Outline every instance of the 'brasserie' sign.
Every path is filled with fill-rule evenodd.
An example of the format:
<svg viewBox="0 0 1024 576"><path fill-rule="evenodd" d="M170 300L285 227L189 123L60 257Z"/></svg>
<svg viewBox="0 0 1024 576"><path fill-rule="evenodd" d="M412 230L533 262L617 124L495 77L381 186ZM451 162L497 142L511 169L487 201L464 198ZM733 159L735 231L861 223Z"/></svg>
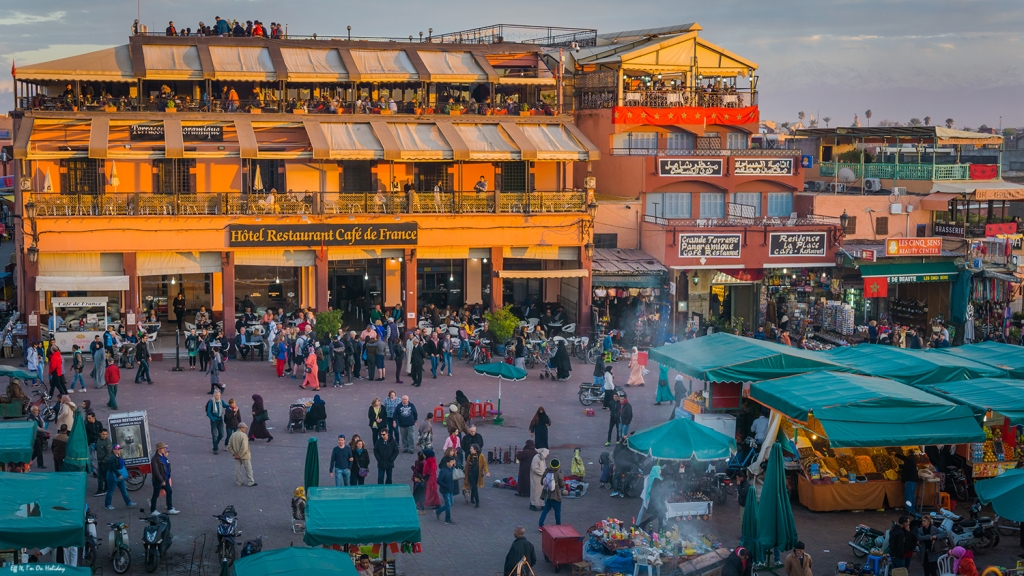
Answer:
<svg viewBox="0 0 1024 576"><path fill-rule="evenodd" d="M658 172L659 176L695 176L718 177L723 175L723 159L695 158L660 158L658 164Z"/></svg>
<svg viewBox="0 0 1024 576"><path fill-rule="evenodd" d="M770 233L770 248L769 257L788 256L824 256L826 251L827 233L823 232L814 232L810 233Z"/></svg>
<svg viewBox="0 0 1024 576"><path fill-rule="evenodd" d="M756 175L793 175L794 162L794 158L736 158L734 161L734 174L739 176Z"/></svg>
<svg viewBox="0 0 1024 576"><path fill-rule="evenodd" d="M741 234L679 234L679 258L741 258Z"/></svg>
<svg viewBox="0 0 1024 576"><path fill-rule="evenodd" d="M229 246L236 247L300 246L305 247L336 246L361 246L414 245L418 244L418 227L416 223L395 223L389 224L293 225L233 225L228 227Z"/></svg>

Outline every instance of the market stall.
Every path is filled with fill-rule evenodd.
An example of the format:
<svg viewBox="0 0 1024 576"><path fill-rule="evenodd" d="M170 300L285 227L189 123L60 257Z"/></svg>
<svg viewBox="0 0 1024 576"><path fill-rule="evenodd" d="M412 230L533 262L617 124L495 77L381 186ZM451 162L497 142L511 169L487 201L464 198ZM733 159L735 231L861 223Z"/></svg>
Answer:
<svg viewBox="0 0 1024 576"><path fill-rule="evenodd" d="M1011 378L1024 379L1024 347L994 342L984 342L969 345L931 350L927 354L958 357L1005 370Z"/></svg>
<svg viewBox="0 0 1024 576"><path fill-rule="evenodd" d="M833 362L847 366L853 371L865 375L891 379L905 384L914 385L978 378L1001 377L1006 375L1006 370L954 355L939 355L920 350L916 350L876 344L862 344L857 346L842 347L823 352L822 356Z"/></svg>
<svg viewBox="0 0 1024 576"><path fill-rule="evenodd" d="M597 312L596 317L605 330L616 330L623 335L622 343L627 346L647 347L658 344L664 336L659 330L663 324L660 320L667 317L671 295L667 287L666 268L653 257L639 250L599 249L594 250L592 283L593 289L592 305Z"/></svg>
<svg viewBox="0 0 1024 576"><path fill-rule="evenodd" d="M590 527L585 537L583 558L590 566L593 573L616 573L631 574L635 564L656 566L659 573L670 574L699 575L719 571L730 553L710 530L710 526L682 528L675 524L657 532L649 532L637 527L630 527L627 522L613 518L607 518Z"/></svg>
<svg viewBox="0 0 1024 576"><path fill-rule="evenodd" d="M295 574L314 574L326 576L358 576L355 567L345 562L339 562L337 552L320 548L298 547L288 547L279 549L264 551L237 560L233 566L235 576L285 576Z"/></svg>
<svg viewBox="0 0 1024 576"><path fill-rule="evenodd" d="M903 486L898 473L908 446L916 452L920 446L984 442L985 435L975 420L971 409L892 380L831 372L816 372L750 384L750 398L785 416L781 429L787 438L795 438L801 466L798 481L799 501L813 511L875 509L902 506ZM921 501L934 501L937 497L937 481L923 483Z"/></svg>
<svg viewBox="0 0 1024 576"><path fill-rule="evenodd" d="M71 350L72 345L76 344L87 349L96 336L101 336L105 332L109 320L108 311L108 297L55 297L51 298L52 318L62 318L61 322L56 322L53 338L59 348L66 353Z"/></svg>
<svg viewBox="0 0 1024 576"><path fill-rule="evenodd" d="M420 548L421 536L419 520L414 500L407 486L401 485L369 485L356 490L340 487L310 487L307 496L306 531L303 541L308 545L329 547L357 558L360 554L367 553L376 563L385 565L387 575L394 575L394 560L387 559L387 551L418 552Z"/></svg>
<svg viewBox="0 0 1024 576"><path fill-rule="evenodd" d="M37 427L35 422L23 421L16 421L12 422L0 422L0 471L26 471L32 460L32 450L35 439Z"/></svg>
<svg viewBox="0 0 1024 576"><path fill-rule="evenodd" d="M46 473L0 474L0 564L17 564L24 561L20 549L34 549L64 547L83 547L85 540L86 473L51 472Z"/></svg>

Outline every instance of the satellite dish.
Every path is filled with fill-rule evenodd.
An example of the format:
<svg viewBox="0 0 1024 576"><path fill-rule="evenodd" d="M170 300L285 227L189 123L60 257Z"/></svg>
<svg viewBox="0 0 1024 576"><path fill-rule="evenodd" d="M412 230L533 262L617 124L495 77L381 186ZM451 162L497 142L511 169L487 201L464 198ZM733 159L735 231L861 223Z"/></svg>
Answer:
<svg viewBox="0 0 1024 576"><path fill-rule="evenodd" d="M843 183L847 183L847 184L855 182L857 178L855 174L851 169L847 168L841 168L838 173L838 180Z"/></svg>

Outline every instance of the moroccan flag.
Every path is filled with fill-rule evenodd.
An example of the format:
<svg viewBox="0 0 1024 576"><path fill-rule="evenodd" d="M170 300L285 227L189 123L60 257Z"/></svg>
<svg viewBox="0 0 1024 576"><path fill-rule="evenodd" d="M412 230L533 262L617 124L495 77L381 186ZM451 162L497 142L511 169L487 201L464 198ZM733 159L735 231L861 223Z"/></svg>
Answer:
<svg viewBox="0 0 1024 576"><path fill-rule="evenodd" d="M12 58L12 64L11 73L12 77L16 76L16 67L15 62Z"/></svg>
<svg viewBox="0 0 1024 576"><path fill-rule="evenodd" d="M870 277L864 279L864 298L883 298L887 297L888 287L888 282L886 277Z"/></svg>

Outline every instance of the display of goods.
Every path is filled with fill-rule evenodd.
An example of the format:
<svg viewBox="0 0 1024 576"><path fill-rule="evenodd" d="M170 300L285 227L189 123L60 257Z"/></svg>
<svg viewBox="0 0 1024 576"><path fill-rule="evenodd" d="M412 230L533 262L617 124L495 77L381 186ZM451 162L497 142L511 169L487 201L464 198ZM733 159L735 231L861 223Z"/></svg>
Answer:
<svg viewBox="0 0 1024 576"><path fill-rule="evenodd" d="M859 473L859 469L853 456L846 455L842 455L837 458L840 468L846 471L840 473L844 475L847 473Z"/></svg>
<svg viewBox="0 0 1024 576"><path fill-rule="evenodd" d="M875 470L878 472L883 472L895 468L895 464L892 457L887 453L883 453L881 454L872 454L870 457L874 465Z"/></svg>
<svg viewBox="0 0 1024 576"><path fill-rule="evenodd" d="M823 465L828 469L833 472L837 473L841 467L838 462L836 458L831 457L827 457L823 459Z"/></svg>
<svg viewBox="0 0 1024 576"><path fill-rule="evenodd" d="M807 458L815 456L815 452L813 448L807 447L798 448L798 453L801 458Z"/></svg>
<svg viewBox="0 0 1024 576"><path fill-rule="evenodd" d="M836 457L841 456L853 456L854 454L853 450L849 448L836 448L832 450Z"/></svg>
<svg viewBox="0 0 1024 576"><path fill-rule="evenodd" d="M900 479L899 473L894 469L889 469L884 472L883 476L886 480L895 481Z"/></svg>

